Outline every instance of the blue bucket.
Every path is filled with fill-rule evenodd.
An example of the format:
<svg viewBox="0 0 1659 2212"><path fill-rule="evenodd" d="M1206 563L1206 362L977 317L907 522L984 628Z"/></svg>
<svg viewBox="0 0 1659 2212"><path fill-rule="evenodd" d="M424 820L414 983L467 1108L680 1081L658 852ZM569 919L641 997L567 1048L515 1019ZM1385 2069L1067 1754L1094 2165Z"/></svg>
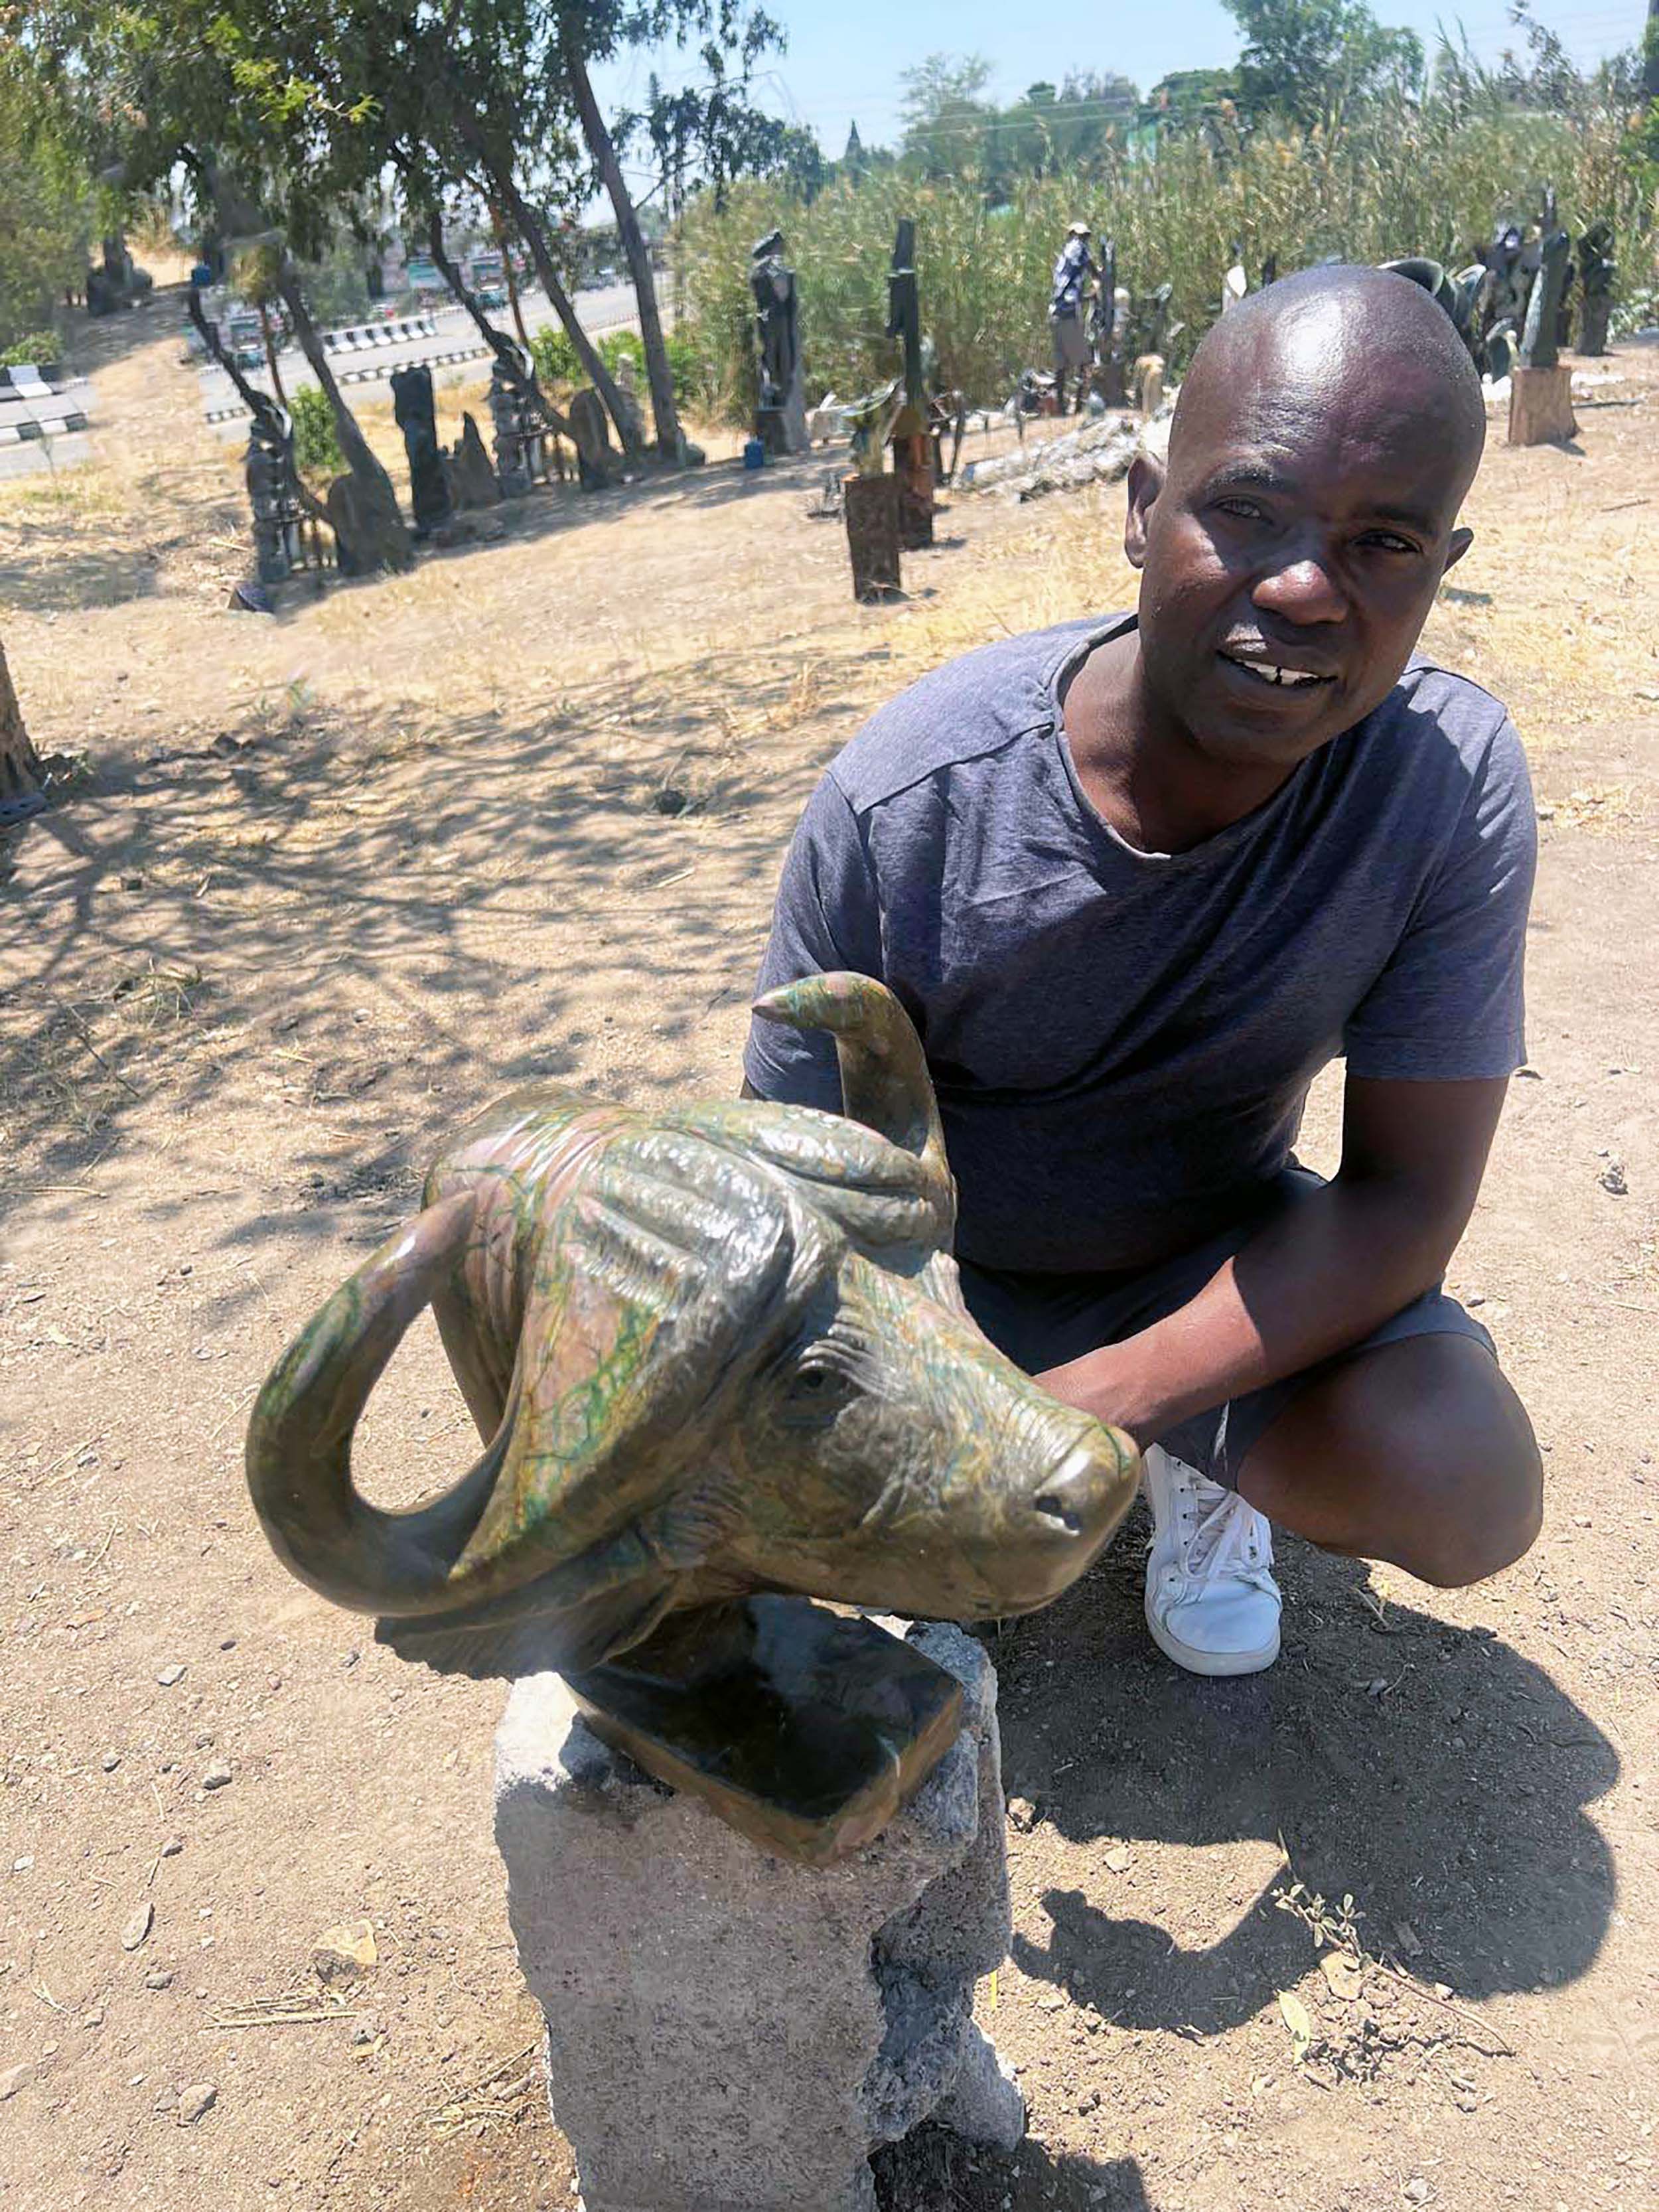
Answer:
<svg viewBox="0 0 1659 2212"><path fill-rule="evenodd" d="M762 468L766 461L766 449L762 441L757 437L750 437L745 443L743 449L743 465L745 470L753 471Z"/></svg>

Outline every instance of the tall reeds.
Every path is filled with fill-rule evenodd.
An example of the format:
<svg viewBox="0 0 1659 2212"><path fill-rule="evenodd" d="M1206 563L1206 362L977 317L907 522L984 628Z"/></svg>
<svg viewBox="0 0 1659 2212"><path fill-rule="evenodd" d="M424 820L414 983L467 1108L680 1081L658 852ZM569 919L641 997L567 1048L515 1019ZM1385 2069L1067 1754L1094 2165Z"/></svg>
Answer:
<svg viewBox="0 0 1659 2212"><path fill-rule="evenodd" d="M1218 310L1221 277L1238 242L1253 278L1270 252L1283 273L1329 258L1370 263L1414 252L1462 264L1499 218L1529 219L1550 183L1571 230L1603 216L1615 223L1627 295L1652 290L1658 213L1652 167L1632 157L1624 118L1612 101L1569 120L1452 88L1421 104L1387 99L1352 112L1332 134L1271 127L1166 136L1155 150L1112 148L1101 166L1066 177L1026 180L992 209L975 176L927 185L891 169L837 183L805 207L781 186L750 181L732 187L723 210L705 199L690 210L678 246L687 307L682 337L707 411L738 419L753 405L751 307L746 277L750 243L779 223L799 277L805 374L809 397L860 392L893 374L895 349L884 337L886 267L897 218L915 217L923 325L937 347L939 380L981 404L1005 398L1022 368L1048 362L1046 315L1050 264L1070 220L1083 218L1116 243L1120 281L1139 292L1170 283L1179 363Z"/></svg>

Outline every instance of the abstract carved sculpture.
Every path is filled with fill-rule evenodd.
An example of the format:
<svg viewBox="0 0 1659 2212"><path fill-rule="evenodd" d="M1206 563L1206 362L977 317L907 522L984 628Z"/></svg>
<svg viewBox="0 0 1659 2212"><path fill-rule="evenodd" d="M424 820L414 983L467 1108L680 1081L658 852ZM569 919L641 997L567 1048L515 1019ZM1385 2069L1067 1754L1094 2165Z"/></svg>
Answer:
<svg viewBox="0 0 1659 2212"><path fill-rule="evenodd" d="M886 988L860 975L809 977L761 1001L765 1017L836 1036L848 1117L749 1101L635 1112L547 1085L516 1091L477 1121L428 1176L424 1209L324 1305L274 1369L254 1407L246 1472L258 1515L283 1562L335 1602L380 1615L377 1634L406 1656L467 1674L563 1673L598 1728L662 1779L700 1791L727 1820L774 1850L824 1860L866 1841L911 1795L954 1736L957 1706L950 1679L872 1623L830 1613L812 1597L939 1619L1000 1618L1048 1602L1088 1566L1129 1505L1138 1468L1129 1440L1051 1399L992 1347L965 1312L948 1249L955 1205L931 1083L914 1029ZM374 1508L352 1486L351 1437L372 1388L410 1322L429 1302L485 1449L452 1491L409 1512Z"/></svg>

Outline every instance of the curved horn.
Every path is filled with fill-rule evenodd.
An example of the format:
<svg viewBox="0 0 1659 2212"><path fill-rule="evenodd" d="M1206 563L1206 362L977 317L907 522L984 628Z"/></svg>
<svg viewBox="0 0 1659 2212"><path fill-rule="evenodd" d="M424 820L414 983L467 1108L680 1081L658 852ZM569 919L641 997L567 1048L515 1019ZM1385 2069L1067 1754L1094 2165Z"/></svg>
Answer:
<svg viewBox="0 0 1659 2212"><path fill-rule="evenodd" d="M941 1243L948 1241L955 1220L954 1189L947 1163L936 1098L920 1038L898 1000L885 985L860 973L839 971L811 975L769 992L754 1004L755 1014L805 1030L824 1030L835 1036L846 1113L916 1158L926 1170Z"/></svg>
<svg viewBox="0 0 1659 2212"><path fill-rule="evenodd" d="M351 1609L407 1614L429 1612L455 1601L447 1580L486 1505L504 1459L517 1407L512 1400L483 1455L453 1488L434 1501L406 1511L385 1511L365 1502L352 1484L352 1435L369 1395L407 1329L458 1264L473 1226L475 1200L466 1193L428 1208L380 1248L319 1310L272 1370L256 1401L246 1444L246 1474L254 1507L272 1547L291 1571L329 1599Z"/></svg>

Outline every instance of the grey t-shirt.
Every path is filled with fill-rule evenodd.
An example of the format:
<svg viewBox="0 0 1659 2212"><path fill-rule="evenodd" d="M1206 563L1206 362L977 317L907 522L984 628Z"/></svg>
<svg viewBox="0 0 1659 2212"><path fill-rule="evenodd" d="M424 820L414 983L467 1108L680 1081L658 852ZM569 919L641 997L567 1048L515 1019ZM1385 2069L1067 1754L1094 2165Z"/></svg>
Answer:
<svg viewBox="0 0 1659 2212"><path fill-rule="evenodd" d="M1060 723L1060 688L1090 648L1133 622L1124 616L1080 622L988 646L934 672L880 710L831 765L808 804L785 862L761 989L816 971L849 968L885 981L915 1022L933 1073L959 1199L957 1253L985 1267L1053 1272L1115 1271L1154 1264L1240 1218L1291 1155L1310 1081L1336 1054L1360 1078L1446 1079L1504 1077L1522 1063L1522 951L1535 854L1535 817L1521 744L1502 706L1474 684L1416 659L1378 710L1302 763L1264 806L1191 849L1174 855L1139 852L1105 823L1081 790ZM833 1042L757 1020L745 1053L747 1079L763 1097L840 1109Z"/></svg>

